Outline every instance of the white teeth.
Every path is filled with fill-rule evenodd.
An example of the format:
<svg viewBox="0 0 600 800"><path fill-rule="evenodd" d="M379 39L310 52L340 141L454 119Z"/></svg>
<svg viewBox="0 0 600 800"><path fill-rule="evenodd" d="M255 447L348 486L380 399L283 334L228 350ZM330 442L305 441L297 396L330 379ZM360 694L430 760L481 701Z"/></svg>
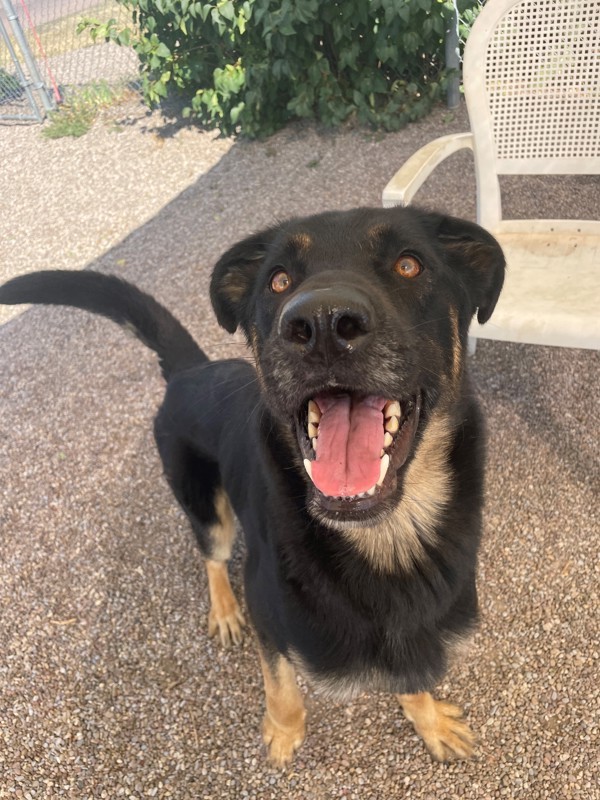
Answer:
<svg viewBox="0 0 600 800"><path fill-rule="evenodd" d="M393 442L393 438L392 434L386 431L385 435L384 436L384 448L385 448L389 447L392 443Z"/></svg>
<svg viewBox="0 0 600 800"><path fill-rule="evenodd" d="M313 423L317 425L320 421L322 415L320 410L317 404L313 400L309 400L308 405L308 419L309 423Z"/></svg>
<svg viewBox="0 0 600 800"><path fill-rule="evenodd" d="M383 414L384 412L384 418L387 419L394 416L399 417L401 416L401 407L398 401L389 401L384 407Z"/></svg>
<svg viewBox="0 0 600 800"><path fill-rule="evenodd" d="M314 449L316 453L317 445L317 438L313 438L311 442L312 443L313 451Z"/></svg>
<svg viewBox="0 0 600 800"><path fill-rule="evenodd" d="M392 434L396 433L399 428L399 420L397 416L393 416L388 419L386 419L385 424L385 430Z"/></svg>
<svg viewBox="0 0 600 800"><path fill-rule="evenodd" d="M377 489L377 484L370 489L366 491L356 495L345 498L339 498L342 499L352 500L355 499L365 499L374 495Z"/></svg>
<svg viewBox="0 0 600 800"><path fill-rule="evenodd" d="M307 430L309 439L313 440L314 438L318 437L318 427L322 414L317 404L312 400L308 400L308 423Z"/></svg>
<svg viewBox="0 0 600 800"><path fill-rule="evenodd" d="M311 479L312 481L312 462L308 459L304 459L304 465L307 473Z"/></svg>
<svg viewBox="0 0 600 800"><path fill-rule="evenodd" d="M388 454L386 454L381 458L380 467L380 474L379 479L377 483L378 487L382 485L386 475L390 462L390 458Z"/></svg>

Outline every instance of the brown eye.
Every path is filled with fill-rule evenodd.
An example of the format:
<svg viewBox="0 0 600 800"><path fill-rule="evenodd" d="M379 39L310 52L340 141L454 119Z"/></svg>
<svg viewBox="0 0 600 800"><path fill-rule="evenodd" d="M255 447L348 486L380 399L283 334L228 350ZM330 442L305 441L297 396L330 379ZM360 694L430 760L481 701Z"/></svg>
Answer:
<svg viewBox="0 0 600 800"><path fill-rule="evenodd" d="M271 290L275 293L283 293L290 287L291 283L291 279L289 275L284 271L280 270L273 275L271 279L270 286Z"/></svg>
<svg viewBox="0 0 600 800"><path fill-rule="evenodd" d="M402 277L411 279L416 277L422 272L422 266L418 259L412 255L404 254L399 257L394 266L395 272Z"/></svg>

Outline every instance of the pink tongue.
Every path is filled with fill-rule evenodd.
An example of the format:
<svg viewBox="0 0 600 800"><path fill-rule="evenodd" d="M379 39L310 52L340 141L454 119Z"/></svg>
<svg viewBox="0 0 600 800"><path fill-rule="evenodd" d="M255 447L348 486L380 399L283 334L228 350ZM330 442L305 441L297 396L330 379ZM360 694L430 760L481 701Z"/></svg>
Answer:
<svg viewBox="0 0 600 800"><path fill-rule="evenodd" d="M320 421L316 452L316 460L312 462L312 480L320 491L329 496L352 496L369 490L378 482L380 471L380 457L384 439L383 410L386 400L373 395L357 401L348 395L323 395L314 398L322 413Z"/></svg>

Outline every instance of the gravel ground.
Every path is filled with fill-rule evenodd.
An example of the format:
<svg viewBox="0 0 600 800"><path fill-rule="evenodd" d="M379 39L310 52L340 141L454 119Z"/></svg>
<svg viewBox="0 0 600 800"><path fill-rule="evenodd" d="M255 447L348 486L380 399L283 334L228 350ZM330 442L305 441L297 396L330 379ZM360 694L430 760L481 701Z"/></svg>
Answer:
<svg viewBox="0 0 600 800"><path fill-rule="evenodd" d="M308 693L309 735L292 768L281 773L266 766L259 733L263 699L258 661L251 634L240 648L224 650L206 636L206 580L185 520L166 488L152 440L151 422L163 390L155 357L111 323L74 310L34 308L0 327L0 610L0 798L295 798L302 800L409 798L599 799L598 578L598 353L483 342L471 361L490 431L484 546L479 570L483 623L467 658L449 674L437 694L462 704L481 741L474 761L447 765L433 763L391 697L366 695L347 706L330 704ZM81 140L44 141L37 127L0 127L3 167L0 177L0 277L42 267L91 268L122 274L173 308L213 357L242 353L241 343L217 329L206 294L207 276L218 255L238 238L278 218L330 208L380 203L380 190L396 167L417 147L437 135L467 128L463 110L454 116L442 109L400 133L383 135L354 130L330 133L309 125L293 126L263 143L232 142L191 128L167 125L132 102L109 113ZM542 212L594 216L600 206L598 179L506 182L507 202L517 213L537 205ZM457 154L423 190L422 203L474 218L474 177L469 154ZM232 567L233 586L240 595L243 546L240 542Z"/></svg>

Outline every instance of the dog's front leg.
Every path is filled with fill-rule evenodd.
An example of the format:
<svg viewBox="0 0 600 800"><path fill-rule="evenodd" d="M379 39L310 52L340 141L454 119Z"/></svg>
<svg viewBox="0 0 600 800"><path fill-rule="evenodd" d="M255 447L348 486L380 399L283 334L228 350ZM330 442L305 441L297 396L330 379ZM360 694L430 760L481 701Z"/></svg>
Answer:
<svg viewBox="0 0 600 800"><path fill-rule="evenodd" d="M279 654L270 653L260 648L259 653L266 697L266 711L263 721L263 738L268 750L268 758L275 766L282 767L291 762L295 751L299 748L305 737L305 721L306 713L303 699L296 682L295 670L288 660Z"/></svg>
<svg viewBox="0 0 600 800"><path fill-rule="evenodd" d="M427 692L415 694L398 694L397 697L407 718L413 725L417 733L421 737L432 756L439 761L444 761L458 758L463 759L471 757L473 753L475 738L470 728L462 719L462 710L457 706L436 700Z"/></svg>
<svg viewBox="0 0 600 800"><path fill-rule="evenodd" d="M232 643L239 644L244 636L242 630L245 624L244 618L236 598L231 587L226 562L207 559L205 565L207 573L210 603L210 608L208 618L208 628L209 636L215 636L218 632L221 643L226 647Z"/></svg>

